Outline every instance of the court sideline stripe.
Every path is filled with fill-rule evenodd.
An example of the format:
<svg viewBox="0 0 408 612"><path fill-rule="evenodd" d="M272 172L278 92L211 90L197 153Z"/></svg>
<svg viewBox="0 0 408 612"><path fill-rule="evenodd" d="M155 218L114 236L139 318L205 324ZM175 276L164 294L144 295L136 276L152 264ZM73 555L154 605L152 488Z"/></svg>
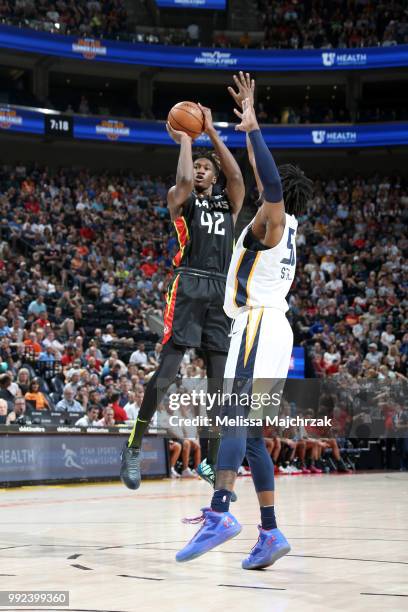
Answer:
<svg viewBox="0 0 408 612"><path fill-rule="evenodd" d="M148 577L138 576L128 575L124 575L120 574L122 575L118 575L118 577L130 578L137 579L155 581L163 581L164 579L165 578Z"/></svg>
<svg viewBox="0 0 408 612"><path fill-rule="evenodd" d="M408 597L408 594L398 594L380 593L369 593L363 592L359 594L362 595L381 596L400 597Z"/></svg>
<svg viewBox="0 0 408 612"><path fill-rule="evenodd" d="M244 585L224 584L220 584L216 586L222 587L237 588L254 589L267 590L282 591L286 591L286 589L284 588L268 587Z"/></svg>
<svg viewBox="0 0 408 612"><path fill-rule="evenodd" d="M322 559L339 560L354 561L371 562L389 564L397 564L408 565L408 562L400 561L379 560L371 559L352 558L344 557L318 556L320 555L299 555L289 554L285 556L288 557L311 558Z"/></svg>

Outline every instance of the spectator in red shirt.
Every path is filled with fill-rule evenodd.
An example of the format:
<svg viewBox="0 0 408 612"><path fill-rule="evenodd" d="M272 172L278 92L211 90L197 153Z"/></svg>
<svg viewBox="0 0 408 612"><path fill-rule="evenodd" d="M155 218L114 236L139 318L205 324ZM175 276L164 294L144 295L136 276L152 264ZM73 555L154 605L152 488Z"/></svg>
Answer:
<svg viewBox="0 0 408 612"><path fill-rule="evenodd" d="M44 329L46 327L50 325L50 322L48 318L48 313L49 312L45 311L40 314L39 318L35 321L35 325L37 325Z"/></svg>
<svg viewBox="0 0 408 612"><path fill-rule="evenodd" d="M145 257L150 258L148 257L154 258L158 257L153 246L151 242L147 242L141 252L142 256Z"/></svg>
<svg viewBox="0 0 408 612"><path fill-rule="evenodd" d="M61 365L65 367L70 365L74 362L75 354L74 347L70 346L68 346L65 351L61 358Z"/></svg>
<svg viewBox="0 0 408 612"><path fill-rule="evenodd" d="M95 233L93 229L89 227L82 227L79 232L81 237L87 240L93 240L95 237Z"/></svg>
<svg viewBox="0 0 408 612"><path fill-rule="evenodd" d="M363 249L365 245L365 240L361 238L359 238L355 240L353 244L354 244L355 247L359 249Z"/></svg>
<svg viewBox="0 0 408 612"><path fill-rule="evenodd" d="M92 352L86 356L86 360L88 365L88 369L91 371L95 371L95 372L99 373L102 366L102 362L95 356L96 352L96 348L94 348Z"/></svg>
<svg viewBox="0 0 408 612"><path fill-rule="evenodd" d="M140 266L140 268L148 278L150 278L157 272L158 268L158 264L154 262L153 261L151 257L148 257L145 263Z"/></svg>
<svg viewBox="0 0 408 612"><path fill-rule="evenodd" d="M30 196L26 201L24 205L24 206L27 211L31 213L38 214L40 211L40 206L39 201L35 200L33 196Z"/></svg>
<svg viewBox="0 0 408 612"><path fill-rule="evenodd" d="M120 395L119 393L115 391L111 396L111 405L114 412L114 418L116 423L123 423L127 421L128 417L126 411L119 405L119 401Z"/></svg>

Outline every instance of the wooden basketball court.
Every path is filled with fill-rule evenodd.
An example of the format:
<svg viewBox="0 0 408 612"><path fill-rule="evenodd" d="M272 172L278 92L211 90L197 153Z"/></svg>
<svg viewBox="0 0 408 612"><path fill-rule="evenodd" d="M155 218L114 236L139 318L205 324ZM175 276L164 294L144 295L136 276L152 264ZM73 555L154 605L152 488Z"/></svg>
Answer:
<svg viewBox="0 0 408 612"><path fill-rule="evenodd" d="M242 534L219 549L187 564L175 564L174 554L190 538L197 526L181 524L180 519L185 516L196 516L209 499L211 489L201 481L176 481L144 482L138 492L127 491L121 484L76 485L0 490L0 590L70 590L70 605L62 608L41 608L49 610L113 611L124 612L148 611L193 612L226 610L259 612L282 611L316 612L334 610L358 612L391 610L395 612L408 610L408 474L390 472L351 475L287 476L277 478L277 521L292 545L292 552L271 568L261 571L245 571L240 568L241 560L256 542L258 511L251 479L239 479L237 490L239 501L232 509L244 526Z"/></svg>

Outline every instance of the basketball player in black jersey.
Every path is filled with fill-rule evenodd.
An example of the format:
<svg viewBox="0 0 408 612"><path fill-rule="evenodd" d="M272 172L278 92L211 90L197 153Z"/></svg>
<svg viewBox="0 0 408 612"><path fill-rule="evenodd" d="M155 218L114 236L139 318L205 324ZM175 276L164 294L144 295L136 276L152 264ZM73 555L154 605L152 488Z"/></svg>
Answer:
<svg viewBox="0 0 408 612"><path fill-rule="evenodd" d="M230 322L223 310L226 277L232 253L234 224L242 206L245 190L241 171L235 159L219 136L214 126L210 109L200 106L205 118L205 131L211 141L222 172L226 178L225 190L217 185L219 171L216 159L211 153L192 156L192 140L186 133L174 130L167 124L168 133L180 147L175 185L169 189L167 200L171 219L175 227L179 243L179 250L173 260L175 268L174 275L168 289L164 317L163 351L159 367L148 383L137 420L122 455L121 480L129 489L137 489L140 485L140 450L143 436L158 405L176 376L186 348L201 348L206 354L206 361L209 393L215 393L221 389L229 343ZM213 443L208 462L215 464L217 445Z"/></svg>

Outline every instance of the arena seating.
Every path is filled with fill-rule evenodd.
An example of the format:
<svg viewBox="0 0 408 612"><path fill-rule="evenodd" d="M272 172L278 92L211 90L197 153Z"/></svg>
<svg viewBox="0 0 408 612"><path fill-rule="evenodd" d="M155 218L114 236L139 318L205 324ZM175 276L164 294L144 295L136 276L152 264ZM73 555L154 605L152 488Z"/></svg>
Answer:
<svg viewBox="0 0 408 612"><path fill-rule="evenodd" d="M0 247L0 353L3 376L10 374L10 382L0 383L0 396L7 401L11 413L15 396L27 394L29 383L37 376L49 410L53 412L68 382L84 410L94 401L101 411L117 389L122 407L137 394L139 404L146 379L154 368L154 359L146 364L131 355L136 352L149 354L160 337L149 328L149 320L157 321L163 307L165 289L172 273L171 262L177 246L165 205L167 184L161 177L137 176L127 171L117 175L65 168L52 174L47 168L4 165L0 171L1 242ZM407 186L402 177L372 176L315 181L315 194L307 214L299 223L297 276L289 300L296 345L303 345L307 351L308 376L343 381L360 377L372 380L406 381L408 348L407 317ZM199 376L204 364L192 350L182 372L190 365ZM19 381L22 368L28 371L27 380ZM247 202L247 215L252 202Z"/></svg>
<svg viewBox="0 0 408 612"><path fill-rule="evenodd" d="M56 32L83 35L102 36L106 38L116 38L117 34L127 32L127 13L123 0L100 1L96 0L58 0L54 3L44 0L37 1L27 0L1 0L0 5L0 18L8 23Z"/></svg>
<svg viewBox="0 0 408 612"><path fill-rule="evenodd" d="M348 1L346 10L344 0L310 0L303 2L280 0L258 0L259 30L251 35L247 32L222 31L214 32L213 45L222 47L267 48L357 48L367 46L390 46L408 43L407 9L404 2L397 1L390 4L362 2L358 0ZM186 28L177 27L177 15L170 26L167 22L166 27L149 27L152 19L144 9L140 14L146 18L139 18L132 34L124 0L101 2L95 0L78 2L59 0L53 4L46 1L34 2L30 0L0 0L0 19L7 23L51 31L55 33L90 35L98 37L132 39L136 42L192 45L203 44L202 37L206 32L201 32L198 37L190 37ZM347 9L347 19L343 18Z"/></svg>
<svg viewBox="0 0 408 612"><path fill-rule="evenodd" d="M341 0L328 1L316 0L306 2L258 0L259 11L264 15L265 40L263 45L267 48L355 48L381 45L388 46L407 43L408 37L408 25L406 19L406 5L402 2L394 2L390 4L361 2L356 0L347 3L347 18L345 19L345 3Z"/></svg>

